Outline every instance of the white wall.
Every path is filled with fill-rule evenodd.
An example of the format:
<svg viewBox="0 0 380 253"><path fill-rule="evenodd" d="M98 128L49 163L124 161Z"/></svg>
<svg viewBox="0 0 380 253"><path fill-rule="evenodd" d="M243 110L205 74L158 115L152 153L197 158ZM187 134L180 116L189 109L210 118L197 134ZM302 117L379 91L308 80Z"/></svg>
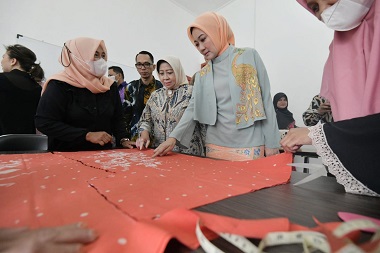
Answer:
<svg viewBox="0 0 380 253"><path fill-rule="evenodd" d="M281 91L287 94L289 102L289 110L293 113L297 126L303 126L302 114L308 107L313 96L319 93L322 76L323 67L328 55L328 48L333 36L333 31L327 28L326 26L294 0L256 0L256 9L257 19L255 45L266 65L271 83L272 96Z"/></svg>
<svg viewBox="0 0 380 253"><path fill-rule="evenodd" d="M279 92L283 92L288 95L289 105L288 109L292 112L298 126L304 126L302 119L302 113L307 109L313 96L319 93L322 76L323 67L328 55L328 47L332 39L333 31L327 28L323 23L319 21L294 0L238 0L227 6L218 12L225 16L234 32L237 47L253 47L257 49L265 64L268 72L271 83L271 91L272 97Z"/></svg>
<svg viewBox="0 0 380 253"><path fill-rule="evenodd" d="M149 50L155 55L155 60L166 55L175 55L180 58L188 75L192 75L198 69L203 59L189 41L186 32L186 27L196 18L188 12L178 7L169 0L67 0L63 1L37 0L30 1L22 0L0 0L0 44L8 45L16 43L16 35L19 34L60 46L69 39L81 36L85 36L104 39L109 52L109 60L133 67L136 53L142 50ZM260 54L267 68L271 84L272 97L275 93L282 91L288 95L289 101L289 108L293 113L298 125L303 126L301 114L307 108L312 97L319 92L323 66L328 54L328 46L332 38L332 32L313 16L305 10L294 0L237 0L217 11L225 16L234 31L236 40L236 47L255 47ZM0 46L0 53L4 54L4 48ZM131 80L126 76L127 81Z"/></svg>
<svg viewBox="0 0 380 253"><path fill-rule="evenodd" d="M199 66L200 59L199 54L195 54L193 46L189 41L186 32L186 28L194 18L190 13L174 5L168 0L82 0L69 0L61 1L39 0L28 1L22 0L0 0L0 7L0 44L8 45L16 43L16 35L21 34L34 39L39 39L52 44L62 46L64 42L70 39L83 36L104 39L109 53L109 60L130 66L134 66L136 54L142 50L151 51L156 59L170 54L178 56L183 62L184 67L188 75L192 75ZM2 54L5 48L0 48Z"/></svg>

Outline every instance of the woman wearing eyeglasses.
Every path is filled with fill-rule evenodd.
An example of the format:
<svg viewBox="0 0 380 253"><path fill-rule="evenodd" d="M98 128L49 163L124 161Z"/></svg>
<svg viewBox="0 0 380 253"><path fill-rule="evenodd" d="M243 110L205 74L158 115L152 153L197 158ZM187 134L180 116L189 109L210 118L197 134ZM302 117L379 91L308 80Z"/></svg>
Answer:
<svg viewBox="0 0 380 253"><path fill-rule="evenodd" d="M67 151L88 150L108 149L114 146L131 148L122 115L121 103L116 83L105 75L107 71L107 51L103 40L98 40L90 38L76 38L65 43L61 54L60 62L64 67L63 71L50 77L43 87L43 93L37 111L35 121L37 129L48 136L49 142L49 150Z"/></svg>

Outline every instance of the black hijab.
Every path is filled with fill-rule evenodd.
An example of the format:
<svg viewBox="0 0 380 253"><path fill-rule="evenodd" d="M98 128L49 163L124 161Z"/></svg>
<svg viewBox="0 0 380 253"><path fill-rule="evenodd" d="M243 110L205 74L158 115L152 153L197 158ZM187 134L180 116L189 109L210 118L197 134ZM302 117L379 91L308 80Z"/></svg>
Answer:
<svg viewBox="0 0 380 253"><path fill-rule="evenodd" d="M273 104L275 109L277 120L278 125L279 129L287 129L294 128L295 126L295 121L293 117L293 115L288 109L287 110L288 106L284 108L278 108L277 105L278 101L282 98L285 97L287 102L288 100L287 95L281 92L275 95L273 99Z"/></svg>

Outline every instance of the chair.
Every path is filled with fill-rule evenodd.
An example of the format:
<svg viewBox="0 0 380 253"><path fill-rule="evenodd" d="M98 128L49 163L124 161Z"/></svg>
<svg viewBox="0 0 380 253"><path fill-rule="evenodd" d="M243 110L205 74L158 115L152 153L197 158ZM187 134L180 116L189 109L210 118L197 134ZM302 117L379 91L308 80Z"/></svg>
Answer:
<svg viewBox="0 0 380 253"><path fill-rule="evenodd" d="M7 134L0 136L0 153L23 153L44 152L48 152L48 136L41 134Z"/></svg>

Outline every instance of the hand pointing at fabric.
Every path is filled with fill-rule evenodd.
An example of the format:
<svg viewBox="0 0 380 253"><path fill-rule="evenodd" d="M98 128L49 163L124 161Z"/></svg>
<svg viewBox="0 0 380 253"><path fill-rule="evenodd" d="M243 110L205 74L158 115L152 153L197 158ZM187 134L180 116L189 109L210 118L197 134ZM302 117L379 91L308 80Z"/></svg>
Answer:
<svg viewBox="0 0 380 253"><path fill-rule="evenodd" d="M144 149L149 147L150 141L149 132L145 130L140 133L140 137L136 140L136 147L140 150Z"/></svg>
<svg viewBox="0 0 380 253"><path fill-rule="evenodd" d="M166 141L161 144L154 150L154 154L153 157L166 155L171 151L172 151L176 143L176 139L171 137L166 140Z"/></svg>

